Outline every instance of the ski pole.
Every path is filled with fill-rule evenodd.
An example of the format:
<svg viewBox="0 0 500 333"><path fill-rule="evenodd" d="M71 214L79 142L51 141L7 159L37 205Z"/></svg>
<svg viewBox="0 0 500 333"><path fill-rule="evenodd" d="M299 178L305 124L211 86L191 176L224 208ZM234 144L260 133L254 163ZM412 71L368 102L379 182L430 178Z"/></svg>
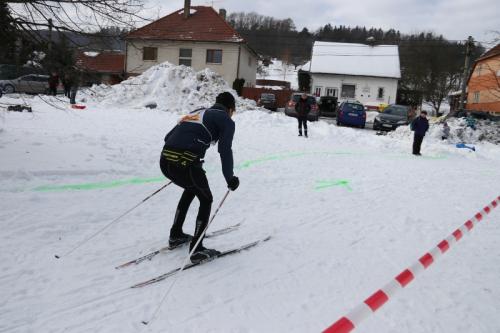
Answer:
<svg viewBox="0 0 500 333"><path fill-rule="evenodd" d="M124 213L93 234L89 237L85 239L76 246L62 256L56 254L54 258L60 259L61 257L65 257L69 255L75 251L77 249L92 239L118 221L126 215L148 200L155 195L172 183L172 180L157 190L130 209L128 210Z"/></svg>
<svg viewBox="0 0 500 333"><path fill-rule="evenodd" d="M208 223L201 235L198 239L196 243L190 251L188 255L181 266L180 270L176 273L176 277L169 288L165 294L162 298L158 306L149 321L142 321L142 324L147 325L151 323L155 319L165 300L173 288L173 287L178 279L179 275L184 269L188 262L191 256L201 241L207 230L225 201L229 194L231 190L227 190L227 191Z"/></svg>

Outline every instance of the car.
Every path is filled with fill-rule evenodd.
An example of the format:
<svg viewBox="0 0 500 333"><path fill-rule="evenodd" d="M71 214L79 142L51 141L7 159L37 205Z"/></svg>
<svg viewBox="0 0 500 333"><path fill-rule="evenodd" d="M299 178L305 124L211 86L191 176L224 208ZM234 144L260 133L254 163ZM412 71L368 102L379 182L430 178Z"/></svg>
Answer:
<svg viewBox="0 0 500 333"><path fill-rule="evenodd" d="M375 117L373 125L373 130L385 130L387 131L394 130L398 127L408 125L410 122L410 107L408 106L393 104L391 104L381 113Z"/></svg>
<svg viewBox="0 0 500 333"><path fill-rule="evenodd" d="M0 89L2 89L4 93L12 93L16 92L21 93L33 93L35 94L48 92L48 80L49 76L47 75L30 74L19 77L17 79L7 80L0 80Z"/></svg>
<svg viewBox="0 0 500 333"><path fill-rule="evenodd" d="M319 104L320 112L321 116L336 117L337 103L337 97L327 96L323 96L321 97L320 98Z"/></svg>
<svg viewBox="0 0 500 333"><path fill-rule="evenodd" d="M316 121L319 119L320 113L316 98L315 96L308 94L308 102L311 106L311 110L306 118L310 121ZM285 105L285 114L288 116L297 118L297 113L294 107L301 97L303 93L294 93L291 98L289 102Z"/></svg>
<svg viewBox="0 0 500 333"><path fill-rule="evenodd" d="M338 109L337 114L337 125L339 126L344 125L348 125L357 127L361 128L365 128L366 120L366 112L363 104L357 101L352 101L348 100L341 103Z"/></svg>
<svg viewBox="0 0 500 333"><path fill-rule="evenodd" d="M259 100L258 101L257 105L265 108L272 111L276 111L277 110L277 106L276 97L274 94L270 93L262 93Z"/></svg>

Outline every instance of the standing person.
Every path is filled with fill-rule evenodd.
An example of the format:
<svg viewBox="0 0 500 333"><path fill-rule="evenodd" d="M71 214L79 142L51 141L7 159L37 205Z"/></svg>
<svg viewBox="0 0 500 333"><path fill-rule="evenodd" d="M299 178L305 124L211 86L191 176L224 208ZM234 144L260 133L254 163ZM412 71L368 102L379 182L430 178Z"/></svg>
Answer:
<svg viewBox="0 0 500 333"><path fill-rule="evenodd" d="M70 93L69 91L70 104L76 104L76 96L78 89L79 85L80 77L78 70L75 69L70 75L70 80L69 78L70 86Z"/></svg>
<svg viewBox="0 0 500 333"><path fill-rule="evenodd" d="M308 97L306 93L302 93L301 97L297 103L295 105L295 109L297 113L298 122L299 136L302 136L302 126L304 127L304 131L305 137L308 137L307 128L307 116L311 110L311 106L308 100Z"/></svg>
<svg viewBox="0 0 500 333"><path fill-rule="evenodd" d="M218 142L218 151L220 155L222 166L222 171L229 189L234 192L239 186L239 178L234 176L233 165L232 143L235 130L235 123L231 118L235 110L235 100L232 94L228 92L217 95L215 104L207 109L198 109L182 118L178 124L165 136L165 143L160 160L160 167L164 175L184 190L179 202L170 232L169 246L177 246L190 241L190 253L200 238L198 246L194 250L190 258L193 263L221 254L216 250L204 248L202 234L208 224L213 198L202 164L205 153L212 143ZM193 237L183 232L183 226L189 206L196 195L200 203Z"/></svg>
<svg viewBox="0 0 500 333"><path fill-rule="evenodd" d="M414 131L413 154L419 156L421 155L420 151L422 142L426 132L429 128L427 117L427 111L421 111L420 116L416 117L411 124L411 130Z"/></svg>
<svg viewBox="0 0 500 333"><path fill-rule="evenodd" d="M49 95L51 95L56 96L57 92L57 87L59 83L59 76L56 72L52 72L49 77L48 79L49 91Z"/></svg>
<svg viewBox="0 0 500 333"><path fill-rule="evenodd" d="M70 92L72 84L72 78L70 73L69 72L65 72L62 81L63 87L64 89L64 93L65 97L70 98Z"/></svg>

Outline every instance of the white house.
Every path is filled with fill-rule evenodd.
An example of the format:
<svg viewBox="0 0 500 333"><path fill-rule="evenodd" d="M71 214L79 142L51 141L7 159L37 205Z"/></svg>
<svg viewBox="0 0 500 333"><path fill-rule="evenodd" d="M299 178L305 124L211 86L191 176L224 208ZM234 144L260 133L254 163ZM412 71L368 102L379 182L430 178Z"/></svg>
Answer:
<svg viewBox="0 0 500 333"><path fill-rule="evenodd" d="M128 75L138 75L154 65L167 61L174 64L190 66L197 71L207 68L211 69L219 74L231 85L235 79L245 79L245 86L255 86L257 67L257 54L248 45L245 41L225 20L225 9L219 14L211 7L190 5L190 0L185 0L185 7L126 35L126 59L125 70Z"/></svg>
<svg viewBox="0 0 500 333"><path fill-rule="evenodd" d="M395 103L396 98L398 81L401 78L398 45L379 45L375 46L350 43L314 42L311 61L303 66L303 70L311 72L311 93L320 96L333 96L338 97L340 101L348 99L355 99L363 103Z"/></svg>

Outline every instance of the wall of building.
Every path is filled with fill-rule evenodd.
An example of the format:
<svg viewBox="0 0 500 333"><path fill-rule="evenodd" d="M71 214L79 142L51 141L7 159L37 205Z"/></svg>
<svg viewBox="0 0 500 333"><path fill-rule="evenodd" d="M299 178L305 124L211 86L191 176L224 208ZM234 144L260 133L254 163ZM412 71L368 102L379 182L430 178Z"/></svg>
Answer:
<svg viewBox="0 0 500 333"><path fill-rule="evenodd" d="M242 45L241 47L240 62L239 74L240 78L245 78L245 87L251 87L255 86L256 82L257 65L258 65L256 56L248 50L248 48Z"/></svg>
<svg viewBox="0 0 500 333"><path fill-rule="evenodd" d="M220 74L228 83L231 86L237 75L239 44L233 43L211 43L172 41L147 41L136 40L127 42L126 71L128 75L135 75L140 74L149 68L160 63L167 61L175 65L179 65L179 50L182 48L192 49L191 67L195 70L198 71L208 68ZM206 62L206 53L208 49L218 49L222 50L222 64L212 64ZM255 65L248 68L242 64L240 76L245 78L247 82L253 82L255 85L256 69L256 60L254 60ZM158 48L157 61L152 61L143 60L143 47L154 47ZM248 66L248 57L245 62ZM247 48L241 47L242 51Z"/></svg>
<svg viewBox="0 0 500 333"><path fill-rule="evenodd" d="M327 88L332 88L337 89L337 96L341 102L346 99L341 97L342 89L343 84L355 85L355 96L354 98L362 103L384 103L388 104L395 103L396 99L398 79L390 78L367 77L361 76L355 76L328 74L311 74L311 93L315 93L317 88L321 88L321 96L327 96ZM379 88L384 88L384 93L383 98L377 98Z"/></svg>
<svg viewBox="0 0 500 333"><path fill-rule="evenodd" d="M476 65L468 83L468 92L466 109L471 110L495 112L500 112L500 55L498 56L489 58L479 62Z"/></svg>

